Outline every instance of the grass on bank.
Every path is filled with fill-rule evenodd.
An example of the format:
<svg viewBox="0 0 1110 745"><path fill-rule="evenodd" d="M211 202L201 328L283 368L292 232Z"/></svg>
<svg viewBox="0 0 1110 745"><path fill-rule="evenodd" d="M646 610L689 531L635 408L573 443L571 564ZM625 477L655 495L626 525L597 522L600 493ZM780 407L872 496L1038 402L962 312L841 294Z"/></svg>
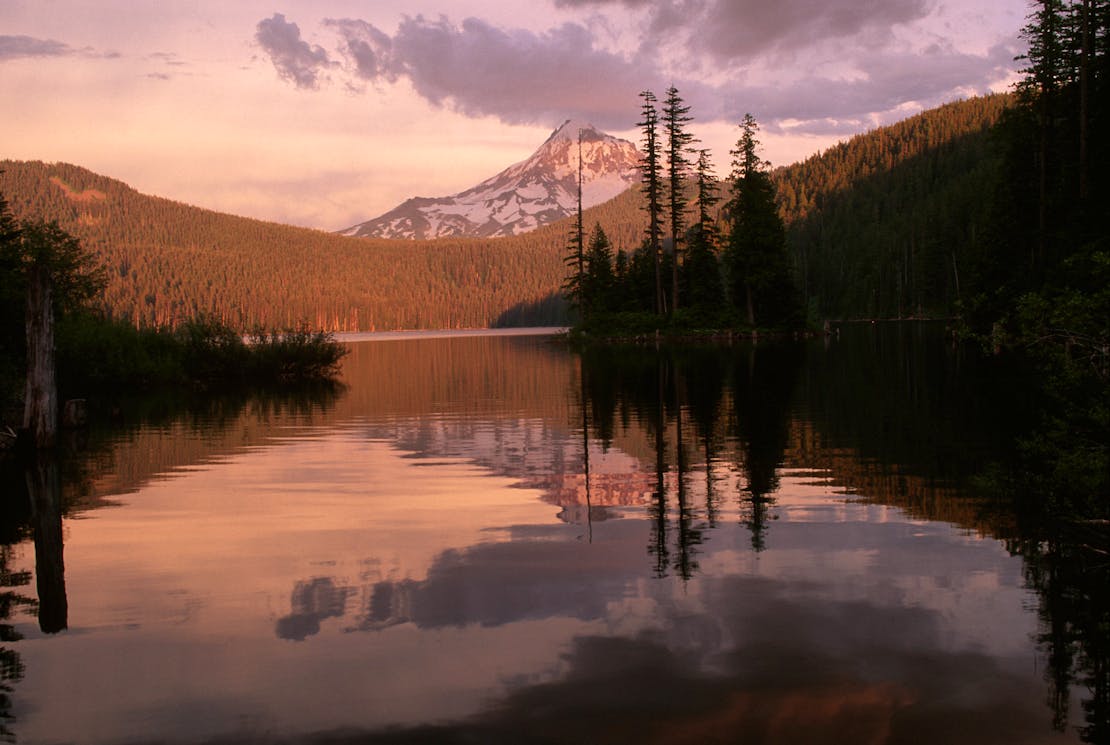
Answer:
<svg viewBox="0 0 1110 745"><path fill-rule="evenodd" d="M103 391L155 389L166 386L188 386L195 389L216 391L245 387L270 387L335 379L347 349L329 334L304 328L282 331L256 330L245 336L217 319L202 317L188 321L177 328L139 329L127 322L85 313L65 317L57 325L57 368L59 388L63 396L80 397Z"/></svg>

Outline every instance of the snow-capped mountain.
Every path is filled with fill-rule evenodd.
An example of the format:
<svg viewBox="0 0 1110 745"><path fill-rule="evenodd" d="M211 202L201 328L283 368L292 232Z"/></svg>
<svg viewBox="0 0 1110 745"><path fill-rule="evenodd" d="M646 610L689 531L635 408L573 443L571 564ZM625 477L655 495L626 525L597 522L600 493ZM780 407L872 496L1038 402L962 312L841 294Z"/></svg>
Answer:
<svg viewBox="0 0 1110 745"><path fill-rule="evenodd" d="M611 199L637 182L640 154L632 143L601 132L589 124L568 120L554 132L532 156L473 187L453 196L438 198L412 198L377 218L339 232L351 236L416 239L426 239L449 236L487 237L513 235L529 231L575 213L577 207L579 140L581 135L582 178L582 204L586 208Z"/></svg>

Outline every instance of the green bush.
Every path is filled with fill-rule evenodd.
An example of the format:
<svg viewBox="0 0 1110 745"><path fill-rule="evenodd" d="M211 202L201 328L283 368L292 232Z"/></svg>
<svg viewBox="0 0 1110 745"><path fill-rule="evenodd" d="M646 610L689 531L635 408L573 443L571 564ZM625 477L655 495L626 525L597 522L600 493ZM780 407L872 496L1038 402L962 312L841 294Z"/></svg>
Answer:
<svg viewBox="0 0 1110 745"><path fill-rule="evenodd" d="M252 358L253 376L260 380L283 383L334 378L338 374L341 361L348 351L345 347L335 342L330 333L302 328L278 332L256 329L250 334L248 347Z"/></svg>
<svg viewBox="0 0 1110 745"><path fill-rule="evenodd" d="M86 312L64 316L56 326L58 384L65 396L85 396L97 391L142 390L185 385L204 390L227 390L247 386L260 387L335 379L347 350L328 333L302 329L280 332L257 329L246 338L224 322L204 316L188 321L177 329L137 329L129 323Z"/></svg>
<svg viewBox="0 0 1110 745"><path fill-rule="evenodd" d="M58 385L65 395L80 396L96 390L144 389L184 383L187 378L182 365L183 349L167 331L152 329L137 329L128 322L88 313L76 313L61 317L56 326L56 362Z"/></svg>
<svg viewBox="0 0 1110 745"><path fill-rule="evenodd" d="M173 335L181 346L183 367L186 378L198 386L206 388L219 388L245 383L252 377L252 364L251 354L241 334L225 323L212 317L202 316L184 322Z"/></svg>

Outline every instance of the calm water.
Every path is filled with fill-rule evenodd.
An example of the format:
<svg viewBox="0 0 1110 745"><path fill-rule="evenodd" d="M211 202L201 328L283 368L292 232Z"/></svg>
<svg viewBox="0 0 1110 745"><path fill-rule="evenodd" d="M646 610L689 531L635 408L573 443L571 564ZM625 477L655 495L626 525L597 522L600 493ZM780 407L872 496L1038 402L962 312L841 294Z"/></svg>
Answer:
<svg viewBox="0 0 1110 745"><path fill-rule="evenodd" d="M714 349L595 351L581 358L542 337L466 337L354 342L344 370L346 389L291 398L223 401L186 412L156 407L91 433L77 457L7 476L0 591L0 728L17 743L257 742L678 743L1046 743L1097 740L1098 709L1074 648L1064 664L1052 639L1058 624L1040 557L1024 550L1018 518L967 498L967 479L988 465L1014 413L992 372L926 327L848 328L840 339Z"/></svg>

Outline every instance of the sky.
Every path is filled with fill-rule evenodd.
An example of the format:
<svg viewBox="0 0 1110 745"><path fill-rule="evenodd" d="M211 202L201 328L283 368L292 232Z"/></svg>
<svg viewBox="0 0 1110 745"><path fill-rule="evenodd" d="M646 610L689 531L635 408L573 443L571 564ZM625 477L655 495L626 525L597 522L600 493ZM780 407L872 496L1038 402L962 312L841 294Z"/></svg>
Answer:
<svg viewBox="0 0 1110 745"><path fill-rule="evenodd" d="M1030 8L1025 0L533 0L284 0L0 0L0 158L73 163L126 182L140 191L234 214L333 231L379 216L409 197L453 195L527 157L567 118L581 119L639 144L640 91L652 90L661 101L672 85L690 107L690 130L711 153L717 174L726 177L741 118L750 111L760 124L764 158L785 166L862 132L955 99L1011 87L1024 45L1019 34Z"/></svg>

